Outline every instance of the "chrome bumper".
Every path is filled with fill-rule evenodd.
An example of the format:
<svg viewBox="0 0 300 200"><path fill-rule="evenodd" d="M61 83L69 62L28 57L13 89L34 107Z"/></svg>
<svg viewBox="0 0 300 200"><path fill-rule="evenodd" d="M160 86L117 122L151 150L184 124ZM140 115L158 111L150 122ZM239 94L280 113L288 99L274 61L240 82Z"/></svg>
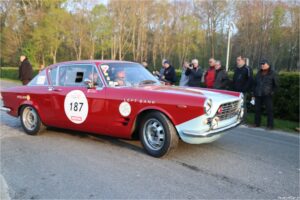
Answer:
<svg viewBox="0 0 300 200"><path fill-rule="evenodd" d="M10 108L4 107L0 107L1 112L2 111L9 112L12 110Z"/></svg>
<svg viewBox="0 0 300 200"><path fill-rule="evenodd" d="M207 119L204 115L191 121L186 123L186 124L179 126L176 127L180 137L184 142L192 144L196 144L209 143L214 141L218 139L223 135L225 134L225 132L241 124L242 120L241 116L238 115L234 117L226 120L222 120L218 122L218 126L212 126L214 125L207 123L209 124L204 125L203 122Z"/></svg>
<svg viewBox="0 0 300 200"><path fill-rule="evenodd" d="M224 133L222 132L227 131L240 125L241 124L240 120L239 122L237 122L233 124L229 125L225 127L220 128L211 130L207 132L198 132L186 131L182 131L183 134L190 137L211 137L216 135L219 134Z"/></svg>

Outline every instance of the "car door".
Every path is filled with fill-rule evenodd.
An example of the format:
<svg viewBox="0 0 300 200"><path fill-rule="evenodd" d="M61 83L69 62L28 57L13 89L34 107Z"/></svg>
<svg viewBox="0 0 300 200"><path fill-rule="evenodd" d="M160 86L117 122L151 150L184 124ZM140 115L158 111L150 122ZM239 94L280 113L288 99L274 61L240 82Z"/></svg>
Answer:
<svg viewBox="0 0 300 200"><path fill-rule="evenodd" d="M51 124L49 120L50 119L52 114L51 109L51 104L50 97L48 89L49 85L49 82L47 78L47 69L45 69L35 76L33 80L29 82L27 86L28 86L29 90L25 93L28 97L33 103L33 104L36 108L41 119L44 124L49 125Z"/></svg>
<svg viewBox="0 0 300 200"><path fill-rule="evenodd" d="M94 65L90 64L72 64L68 65L60 65L52 75L50 70L51 86L49 89L51 95L53 111L55 114L54 124L58 127L96 133L105 133L106 127L106 110L105 89L100 79L99 73ZM99 80L97 85L87 85L84 81L91 82L96 78Z"/></svg>

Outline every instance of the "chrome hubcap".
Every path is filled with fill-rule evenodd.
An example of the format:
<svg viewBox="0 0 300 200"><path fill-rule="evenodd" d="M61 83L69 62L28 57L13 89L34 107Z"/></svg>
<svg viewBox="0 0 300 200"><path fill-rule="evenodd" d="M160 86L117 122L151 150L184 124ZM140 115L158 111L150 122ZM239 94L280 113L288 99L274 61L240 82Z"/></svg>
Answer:
<svg viewBox="0 0 300 200"><path fill-rule="evenodd" d="M35 129L37 125L37 115L34 109L29 107L26 107L23 111L22 119L23 123L26 128L27 129L31 131Z"/></svg>
<svg viewBox="0 0 300 200"><path fill-rule="evenodd" d="M163 125L158 120L154 119L149 119L148 122L147 120L143 129L143 134L145 138L145 143L146 141L147 146L153 150L158 150L162 148L164 144L165 140L165 131Z"/></svg>

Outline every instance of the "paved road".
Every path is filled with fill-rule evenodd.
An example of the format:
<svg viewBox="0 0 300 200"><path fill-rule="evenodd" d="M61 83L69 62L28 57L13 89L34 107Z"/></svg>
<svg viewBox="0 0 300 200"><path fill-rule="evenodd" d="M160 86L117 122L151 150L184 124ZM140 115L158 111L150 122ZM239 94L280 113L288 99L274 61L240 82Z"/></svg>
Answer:
<svg viewBox="0 0 300 200"><path fill-rule="evenodd" d="M0 125L1 135L1 172L8 186L10 197L16 199L45 199L130 198L152 198L159 199L164 198L173 199L177 198L190 199L227 198L250 199L254 198L273 199L299 199L299 137L292 135L267 131L260 129L251 129L243 127L232 130L222 138L214 143L203 145L191 145L180 142L177 150L167 158L161 159L153 158L145 154L138 141L123 140L106 137L95 137L82 133L56 129L49 129L40 136L29 136L24 134L21 128L19 119L13 118L2 112ZM13 84L1 81L2 88Z"/></svg>

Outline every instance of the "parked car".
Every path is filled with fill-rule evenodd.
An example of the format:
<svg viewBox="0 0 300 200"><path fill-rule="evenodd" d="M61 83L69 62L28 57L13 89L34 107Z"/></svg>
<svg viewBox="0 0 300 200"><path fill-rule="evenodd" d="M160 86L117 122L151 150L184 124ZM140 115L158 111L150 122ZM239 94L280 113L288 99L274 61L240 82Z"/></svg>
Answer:
<svg viewBox="0 0 300 200"><path fill-rule="evenodd" d="M147 153L155 157L160 157L165 155L176 147L179 140L193 144L210 143L223 136L225 130L235 127L241 123L244 114L243 105L243 97L241 93L219 90L171 86L166 86L159 82L151 73L138 63L121 61L96 61L80 61L57 63L46 68L42 71L27 85L4 89L1 93L4 105L1 109L16 117L20 117L21 124L25 132L30 135L37 135L43 128L48 126L106 135L127 139L138 136Z"/></svg>

